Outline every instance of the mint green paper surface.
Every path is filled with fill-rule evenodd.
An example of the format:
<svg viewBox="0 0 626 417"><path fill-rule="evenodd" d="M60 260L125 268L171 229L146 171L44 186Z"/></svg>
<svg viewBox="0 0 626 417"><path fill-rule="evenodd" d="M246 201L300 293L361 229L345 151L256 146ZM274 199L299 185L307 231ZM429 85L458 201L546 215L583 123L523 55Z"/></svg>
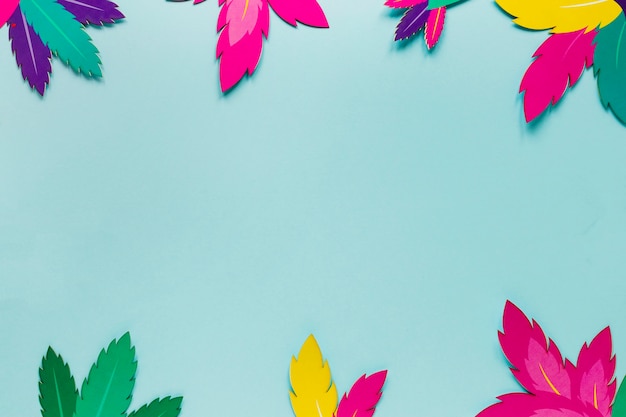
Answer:
<svg viewBox="0 0 626 417"><path fill-rule="evenodd" d="M75 70L89 75L98 77L102 75L100 67L101 62L98 56L98 51L91 41L91 39L84 30L82 24L75 20L73 15L67 11L55 0L20 0L20 6L28 22L46 45L64 62Z"/></svg>
<svg viewBox="0 0 626 417"><path fill-rule="evenodd" d="M127 19L109 29L87 28L103 59L103 79L93 82L55 65L52 82L42 101L23 84L7 40L7 27L0 28L0 352L0 408L3 417L40 417L37 368L49 345L62 354L80 384L102 347L130 330L139 366L129 412L162 396L184 397L180 417L293 417L289 397L289 362L311 332L315 335L341 395L363 374L388 369L387 382L374 417L473 417L503 394L520 390L499 347L497 335L507 297L535 319L569 359L575 360L582 345L610 324L618 379L626 375L626 130L599 101L597 81L588 69L561 103L535 124L526 126L518 88L525 70L548 33L518 30L493 2L472 0L449 9L440 43L429 53L421 37L397 46L392 37L399 18L378 0L320 0L331 27L327 30L289 26L271 13L270 31L257 72L226 96L221 95L215 58L217 2L116 0Z"/></svg>

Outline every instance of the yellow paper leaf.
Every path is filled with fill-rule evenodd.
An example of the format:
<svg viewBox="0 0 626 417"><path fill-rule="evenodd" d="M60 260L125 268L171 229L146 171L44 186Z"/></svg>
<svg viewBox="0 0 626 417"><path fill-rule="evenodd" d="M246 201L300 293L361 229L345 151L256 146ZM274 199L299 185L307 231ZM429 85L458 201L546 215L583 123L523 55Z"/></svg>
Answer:
<svg viewBox="0 0 626 417"><path fill-rule="evenodd" d="M314 337L310 335L302 346L297 358L292 356L289 373L291 386L290 398L295 417L332 417L337 407L338 397L336 386L332 380L329 364L323 359L321 351Z"/></svg>
<svg viewBox="0 0 626 417"><path fill-rule="evenodd" d="M598 27L603 27L609 24L618 17L622 10L614 0L496 0L497 4L506 12L514 17L514 22L518 25L528 29L539 30L550 29L552 33L565 33L577 31L584 29L586 33Z"/></svg>

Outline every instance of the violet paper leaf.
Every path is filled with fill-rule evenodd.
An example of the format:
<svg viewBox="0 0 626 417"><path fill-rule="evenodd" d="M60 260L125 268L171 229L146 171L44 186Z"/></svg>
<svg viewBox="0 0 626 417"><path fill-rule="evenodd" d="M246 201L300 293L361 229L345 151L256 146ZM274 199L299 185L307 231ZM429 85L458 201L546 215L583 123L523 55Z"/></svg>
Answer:
<svg viewBox="0 0 626 417"><path fill-rule="evenodd" d="M43 97L46 85L49 84L49 76L52 71L51 64L52 55L50 50L43 42L39 36L27 22L26 19L19 6L8 20L9 32L9 38L11 41L11 47L16 59L17 65L21 70L23 78Z"/></svg>
<svg viewBox="0 0 626 417"><path fill-rule="evenodd" d="M118 10L118 5L108 0L58 0L58 3L62 5L66 10L73 14L78 21L84 25L88 25L89 24L99 26L106 24L111 24L126 17Z"/></svg>
<svg viewBox="0 0 626 417"><path fill-rule="evenodd" d="M401 19L396 29L395 38L396 41L403 39L407 39L419 32L425 25L428 19L431 10L427 10L428 5L427 1L416 5L408 9Z"/></svg>

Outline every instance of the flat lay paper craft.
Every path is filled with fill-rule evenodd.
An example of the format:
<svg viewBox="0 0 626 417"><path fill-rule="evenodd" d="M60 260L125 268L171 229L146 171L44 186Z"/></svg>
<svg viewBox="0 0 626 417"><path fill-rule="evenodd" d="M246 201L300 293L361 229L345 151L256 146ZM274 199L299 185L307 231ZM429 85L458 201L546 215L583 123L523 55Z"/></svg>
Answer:
<svg viewBox="0 0 626 417"><path fill-rule="evenodd" d="M42 417L102 417L113 416L126 417L131 400L134 386L137 363L135 359L135 348L131 345L129 333L125 333L119 340L113 340L106 349L102 350L83 383L79 394L68 364L50 346L44 357L39 371L40 379L39 383L40 401ZM130 413L127 417L177 417L181 410L182 397L173 398L168 396L151 402Z"/></svg>
<svg viewBox="0 0 626 417"><path fill-rule="evenodd" d="M508 300L504 309L503 332L499 332L499 339L503 352L511 365L511 371L517 380L527 392L507 394L497 397L500 402L492 405L479 413L478 417L623 417L626 412L626 389L623 383L616 397L616 382L614 378L615 364L615 357L612 353L612 340L609 326L602 330L589 344L584 343L579 353L576 365L562 357L557 346L551 339L547 339L540 326L533 319L532 324L521 310Z"/></svg>
<svg viewBox="0 0 626 417"><path fill-rule="evenodd" d="M221 7L216 28L219 35L216 51L216 57L219 61L219 71L220 83L222 92L226 92L235 86L246 74L252 75L256 69L262 53L263 39L268 37L270 20L269 13L270 8L285 22L295 27L300 23L308 26L320 28L329 28L328 23L322 9L316 0L300 0L296 2L289 0L218 0ZM202 3L206 0L194 0L194 4ZM179 2L188 0L169 0Z"/></svg>
<svg viewBox="0 0 626 417"><path fill-rule="evenodd" d="M385 5L391 8L398 9L403 8L407 9L396 28L395 37L395 41L409 39L418 33L423 30L425 44L430 51L438 42L444 27L447 8L460 0L386 0Z"/></svg>
<svg viewBox="0 0 626 417"><path fill-rule="evenodd" d="M314 337L310 335L304 343L297 357L292 357L289 374L291 387L290 396L292 408L296 417L372 417L375 412L375 408L381 397L387 371L380 371L369 376L363 375L355 382L349 392L345 393L337 406L338 397L337 389L332 379L330 368L327 361L323 359L320 349Z"/></svg>
<svg viewBox="0 0 626 417"><path fill-rule="evenodd" d="M586 68L593 67L597 80L600 99L605 108L609 108L621 123L626 124L626 41L626 20L624 16L625 0L602 0L598 1L576 0L496 0L497 4L506 12L513 17L516 24L526 29L537 30L550 29L551 34L533 55L534 59L523 77L520 88L520 93L524 92L524 112L527 123L533 121L548 108L560 101L568 89L574 86Z"/></svg>
<svg viewBox="0 0 626 417"><path fill-rule="evenodd" d="M52 72L51 61L53 55L77 72L89 77L102 77L101 62L96 48L84 29L87 25L102 26L115 23L125 17L119 10L116 4L106 0L3 0L0 10L0 26L8 24L11 47L23 77L33 89L43 97Z"/></svg>

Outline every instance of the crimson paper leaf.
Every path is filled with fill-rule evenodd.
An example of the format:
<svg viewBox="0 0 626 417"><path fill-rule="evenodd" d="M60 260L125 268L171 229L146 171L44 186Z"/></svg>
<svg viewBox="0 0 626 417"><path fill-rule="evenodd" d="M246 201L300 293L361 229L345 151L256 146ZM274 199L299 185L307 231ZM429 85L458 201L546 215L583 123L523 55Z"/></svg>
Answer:
<svg viewBox="0 0 626 417"><path fill-rule="evenodd" d="M386 378L387 371L381 371L367 377L363 375L356 381L348 393L343 396L338 406L335 417L372 417L375 411L375 408L382 395L382 388Z"/></svg>
<svg viewBox="0 0 626 417"><path fill-rule="evenodd" d="M17 65L21 70L23 78L28 81L29 85L37 91L42 96L44 95L46 86L49 82L49 76L51 72L51 50L46 46L28 23L19 5L8 21L9 25L9 37L11 41L11 47L16 59Z"/></svg>
<svg viewBox="0 0 626 417"><path fill-rule="evenodd" d="M65 7L65 9L74 15L76 19L84 25L90 24L100 26L106 23L115 23L115 21L123 19L125 17L118 9L116 4L107 0L58 0L58 2Z"/></svg>

